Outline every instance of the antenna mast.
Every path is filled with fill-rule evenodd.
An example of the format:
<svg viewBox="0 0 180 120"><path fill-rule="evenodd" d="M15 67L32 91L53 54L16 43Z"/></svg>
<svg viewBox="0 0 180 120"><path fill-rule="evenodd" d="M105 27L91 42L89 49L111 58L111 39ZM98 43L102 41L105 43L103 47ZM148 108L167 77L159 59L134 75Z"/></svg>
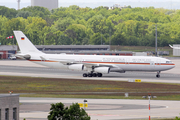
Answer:
<svg viewBox="0 0 180 120"><path fill-rule="evenodd" d="M20 0L17 0L18 4L18 11L20 8Z"/></svg>

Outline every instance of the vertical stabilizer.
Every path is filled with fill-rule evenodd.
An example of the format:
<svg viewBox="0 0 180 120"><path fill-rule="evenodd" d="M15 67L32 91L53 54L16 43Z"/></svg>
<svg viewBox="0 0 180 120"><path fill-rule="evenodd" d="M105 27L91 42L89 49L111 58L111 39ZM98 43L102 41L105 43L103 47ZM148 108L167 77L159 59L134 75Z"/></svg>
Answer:
<svg viewBox="0 0 180 120"><path fill-rule="evenodd" d="M43 53L37 49L32 43L24 34L22 31L13 31L16 39L18 43L20 51L22 52L20 53L31 53L29 52L33 53L31 52L36 53Z"/></svg>

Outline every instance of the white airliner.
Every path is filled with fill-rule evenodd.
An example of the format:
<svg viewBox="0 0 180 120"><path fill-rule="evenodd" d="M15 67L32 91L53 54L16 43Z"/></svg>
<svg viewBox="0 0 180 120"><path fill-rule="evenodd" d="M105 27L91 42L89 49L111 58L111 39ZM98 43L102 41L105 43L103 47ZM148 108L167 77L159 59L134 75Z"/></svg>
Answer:
<svg viewBox="0 0 180 120"><path fill-rule="evenodd" d="M127 71L140 71L157 72L157 73L156 77L160 78L160 72L163 71L171 69L175 67L175 64L173 63L169 60L164 58L147 56L118 56L98 55L76 55L56 54L46 54L38 50L31 42L23 33L22 31L14 31L15 36L19 46L21 52L18 54L16 54L16 57L22 58L31 61L35 63L54 68L65 69L75 70L82 71L88 71L82 75L84 76L82 77L102 77L103 72L105 74L112 72L115 72L124 73Z"/></svg>

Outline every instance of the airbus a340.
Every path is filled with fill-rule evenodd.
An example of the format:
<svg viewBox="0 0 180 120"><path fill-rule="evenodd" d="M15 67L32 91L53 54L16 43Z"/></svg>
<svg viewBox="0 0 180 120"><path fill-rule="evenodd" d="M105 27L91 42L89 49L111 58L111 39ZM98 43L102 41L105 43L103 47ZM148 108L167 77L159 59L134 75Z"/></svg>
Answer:
<svg viewBox="0 0 180 120"><path fill-rule="evenodd" d="M14 31L14 33L20 49L20 53L15 56L21 58L31 61L35 63L54 68L65 69L75 70L82 71L88 71L82 75L84 76L82 77L102 77L102 74L106 74L111 72L115 72L124 73L127 71L140 71L157 72L156 77L160 78L160 72L163 71L171 69L175 67L175 64L170 61L170 60L163 58L159 57L145 56L118 56L98 55L76 55L56 54L46 54L38 50L32 43L23 33L22 31Z"/></svg>

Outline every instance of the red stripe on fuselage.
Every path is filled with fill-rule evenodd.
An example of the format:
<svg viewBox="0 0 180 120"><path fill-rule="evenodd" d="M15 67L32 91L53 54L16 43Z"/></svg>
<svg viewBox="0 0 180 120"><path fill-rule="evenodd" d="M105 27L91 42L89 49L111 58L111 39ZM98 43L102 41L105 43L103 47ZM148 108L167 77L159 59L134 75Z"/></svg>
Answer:
<svg viewBox="0 0 180 120"><path fill-rule="evenodd" d="M138 65L150 65L150 63L140 63L126 62L98 62L84 61L79 61L81 62L77 61L80 63L86 63L99 64L125 64ZM30 60L28 61L37 62L60 62L58 61L44 60ZM156 63L153 65L176 65L172 63L170 63L172 64L168 63Z"/></svg>

